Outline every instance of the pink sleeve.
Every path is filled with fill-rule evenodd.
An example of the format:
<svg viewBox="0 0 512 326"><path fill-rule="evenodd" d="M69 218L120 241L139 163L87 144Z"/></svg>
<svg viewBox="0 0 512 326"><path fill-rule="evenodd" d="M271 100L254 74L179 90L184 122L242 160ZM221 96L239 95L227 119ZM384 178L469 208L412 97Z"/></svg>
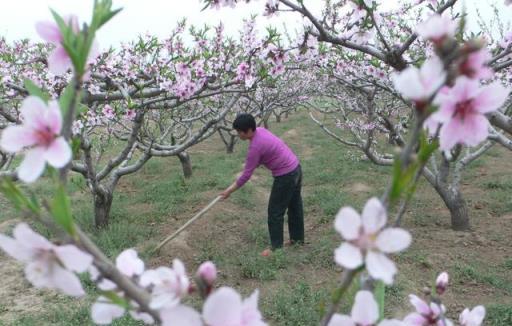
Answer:
<svg viewBox="0 0 512 326"><path fill-rule="evenodd" d="M259 166L260 162L260 153L259 149L255 146L250 146L247 155L244 170L242 174L238 179L236 183L238 187L242 187L251 177L254 170Z"/></svg>

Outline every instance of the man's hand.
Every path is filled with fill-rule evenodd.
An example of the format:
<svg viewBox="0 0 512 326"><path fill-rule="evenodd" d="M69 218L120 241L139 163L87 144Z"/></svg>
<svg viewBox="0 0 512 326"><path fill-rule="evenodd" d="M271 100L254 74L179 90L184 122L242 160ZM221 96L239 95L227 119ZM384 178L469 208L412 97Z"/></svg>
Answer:
<svg viewBox="0 0 512 326"><path fill-rule="evenodd" d="M218 195L221 196L223 200L227 199L230 195L230 194L238 189L236 182L235 182L227 188L222 192Z"/></svg>
<svg viewBox="0 0 512 326"><path fill-rule="evenodd" d="M222 200L224 200L228 198L230 196L231 192L229 188L225 190L218 195L221 196Z"/></svg>

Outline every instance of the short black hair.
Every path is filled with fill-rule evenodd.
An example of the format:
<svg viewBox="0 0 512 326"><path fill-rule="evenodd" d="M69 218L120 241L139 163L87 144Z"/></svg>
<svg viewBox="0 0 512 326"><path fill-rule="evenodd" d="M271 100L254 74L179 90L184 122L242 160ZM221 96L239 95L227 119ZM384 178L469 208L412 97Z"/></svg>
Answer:
<svg viewBox="0 0 512 326"><path fill-rule="evenodd" d="M251 114L246 113L245 113L238 114L233 123L233 129L240 131L246 132L250 129L253 131L257 130L256 129L256 122L254 118Z"/></svg>

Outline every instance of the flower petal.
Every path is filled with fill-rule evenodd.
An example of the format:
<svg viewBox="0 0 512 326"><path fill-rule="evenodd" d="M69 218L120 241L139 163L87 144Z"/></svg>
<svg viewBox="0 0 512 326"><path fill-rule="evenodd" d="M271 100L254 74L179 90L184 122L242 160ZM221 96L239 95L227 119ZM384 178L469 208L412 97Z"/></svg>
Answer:
<svg viewBox="0 0 512 326"><path fill-rule="evenodd" d="M376 279L382 280L385 284L393 284L393 278L397 271L395 264L388 258L385 255L378 252L369 251L366 256L365 260L367 269L370 275Z"/></svg>
<svg viewBox="0 0 512 326"><path fill-rule="evenodd" d="M430 97L440 86L442 86L446 78L446 71L444 70L444 66L441 60L437 56L433 56L424 62L424 63L420 69L420 73L422 80L423 85L425 89L425 93L426 97Z"/></svg>
<svg viewBox="0 0 512 326"><path fill-rule="evenodd" d="M420 79L419 70L415 67L409 67L398 73L392 73L391 78L395 89L399 92L406 98L414 100L420 100L428 97L423 86Z"/></svg>
<svg viewBox="0 0 512 326"><path fill-rule="evenodd" d="M440 130L439 140L440 142L440 149L443 151L448 151L452 149L456 144L462 141L459 131L461 128L460 119L453 119L448 122L443 124Z"/></svg>
<svg viewBox="0 0 512 326"><path fill-rule="evenodd" d="M64 137L59 137L54 140L46 150L44 156L46 161L52 166L56 168L61 168L65 166L71 160L72 156L72 152L69 144L65 141Z"/></svg>
<svg viewBox="0 0 512 326"><path fill-rule="evenodd" d="M242 318L242 301L240 295L234 290L228 287L221 287L209 296L203 306L203 316L205 323L211 326L236 325L240 325Z"/></svg>
<svg viewBox="0 0 512 326"><path fill-rule="evenodd" d="M49 263L46 261L39 260L35 260L28 263L24 268L25 276L32 285L37 288L55 288L53 281L50 276L50 272Z"/></svg>
<svg viewBox="0 0 512 326"><path fill-rule="evenodd" d="M25 247L20 245L16 240L3 234L0 234L0 248L9 255L15 259L23 262L27 262L31 260L32 256L32 251Z"/></svg>
<svg viewBox="0 0 512 326"><path fill-rule="evenodd" d="M13 235L20 245L30 249L40 249L49 250L54 248L54 245L48 240L44 237L38 233L34 231L25 223L20 223L13 229Z"/></svg>
<svg viewBox="0 0 512 326"><path fill-rule="evenodd" d="M505 88L500 82L495 82L489 85L481 87L479 91L477 96L473 99L473 104L478 112L482 113L486 113L491 112L496 110L502 106L506 100L509 93L510 93L510 89Z"/></svg>
<svg viewBox="0 0 512 326"><path fill-rule="evenodd" d="M18 169L18 176L23 182L30 183L36 180L43 172L46 164L45 157L45 152L43 148L39 147L35 147L27 152L23 160Z"/></svg>
<svg viewBox="0 0 512 326"><path fill-rule="evenodd" d="M203 326L200 315L196 310L184 305L180 305L171 309L161 310L160 314L163 326ZM229 324L213 324L212 322L211 326L224 325L231 325Z"/></svg>
<svg viewBox="0 0 512 326"><path fill-rule="evenodd" d="M137 252L133 249L126 249L117 256L116 261L116 267L124 274L129 277L136 275L141 275L144 271L144 262L138 258Z"/></svg>
<svg viewBox="0 0 512 326"><path fill-rule="evenodd" d="M52 52L48 58L48 67L51 73L55 75L61 75L67 72L71 68L72 64L70 59L65 49L61 46L57 46L53 52Z"/></svg>
<svg viewBox="0 0 512 326"><path fill-rule="evenodd" d="M255 325L261 324L266 325L262 320L262 315L258 308L258 301L259 291L255 290L251 295L251 296L243 300L242 305L242 317L243 321L249 325Z"/></svg>
<svg viewBox="0 0 512 326"><path fill-rule="evenodd" d="M376 245L381 252L388 253L392 253L401 251L405 249L411 244L412 238L409 232L403 229L399 228L387 228L381 232L380 232L376 240Z"/></svg>
<svg viewBox="0 0 512 326"><path fill-rule="evenodd" d="M355 269L363 264L363 258L361 250L357 247L347 242L343 242L340 247L335 250L335 262L344 267L350 269Z"/></svg>
<svg viewBox="0 0 512 326"><path fill-rule="evenodd" d="M335 229L342 235L344 239L349 240L353 240L358 238L360 230L361 224L361 219L359 214L351 207L342 207L336 216L335 223Z"/></svg>
<svg viewBox="0 0 512 326"><path fill-rule="evenodd" d="M63 38L61 33L58 27L55 23L47 21L43 21L45 22L37 22L35 26L36 30L40 37L44 39L45 41L55 43L53 44L58 44L62 42Z"/></svg>
<svg viewBox="0 0 512 326"><path fill-rule="evenodd" d="M31 129L43 129L46 127L43 118L47 109L47 105L43 100L36 96L29 96L23 100L20 110L20 112L23 122L23 124L27 126Z"/></svg>
<svg viewBox="0 0 512 326"><path fill-rule="evenodd" d="M56 247L54 250L57 256L66 268L73 271L80 273L87 271L91 265L93 261L93 257L89 254L79 249L73 245L64 245Z"/></svg>
<svg viewBox="0 0 512 326"><path fill-rule="evenodd" d="M160 278L158 272L154 270L147 270L141 275L140 279L140 282L139 282L141 286L146 287L153 284L158 284L160 280Z"/></svg>
<svg viewBox="0 0 512 326"><path fill-rule="evenodd" d="M379 316L379 310L378 305L371 292L363 290L357 293L355 299L354 304L351 311L351 316L353 320L356 324L365 325L372 325L378 320Z"/></svg>
<svg viewBox="0 0 512 326"><path fill-rule="evenodd" d="M329 322L327 326L356 326L356 325L349 316L338 314L334 314Z"/></svg>
<svg viewBox="0 0 512 326"><path fill-rule="evenodd" d="M482 142L486 139L489 133L489 122L485 116L480 114L472 114L468 115L461 125L459 132L463 138L462 142L469 146L476 146Z"/></svg>
<svg viewBox="0 0 512 326"><path fill-rule="evenodd" d="M58 102L54 100L53 100L48 103L48 108L45 115L46 125L50 127L51 131L56 135L60 134L61 133L62 125L62 114L60 108L60 106Z"/></svg>
<svg viewBox="0 0 512 326"><path fill-rule="evenodd" d="M366 234L374 234L378 231L386 224L387 218L386 210L378 198L373 197L367 201L363 210L362 215L362 222L364 230Z"/></svg>
<svg viewBox="0 0 512 326"><path fill-rule="evenodd" d="M422 326L429 322L428 321L428 320L420 314L418 313L409 313L404 319L404 323L408 326Z"/></svg>
<svg viewBox="0 0 512 326"><path fill-rule="evenodd" d="M91 306L91 316L94 323L102 325L106 325L112 323L113 320L120 317L124 315L125 309L117 305L110 302L106 297L100 296L95 303Z"/></svg>
<svg viewBox="0 0 512 326"><path fill-rule="evenodd" d="M380 326L406 326L406 324L402 321L394 319L390 320L386 319L384 320L383 320L377 325Z"/></svg>
<svg viewBox="0 0 512 326"><path fill-rule="evenodd" d="M85 294L80 281L78 277L74 273L63 268L56 264L55 264L51 272L51 277L55 288L59 289L63 293L68 295L77 297Z"/></svg>
<svg viewBox="0 0 512 326"><path fill-rule="evenodd" d="M427 315L431 314L431 310L429 305L423 300L417 296L413 294L409 294L409 299L410 303L414 306L417 312L423 315Z"/></svg>
<svg viewBox="0 0 512 326"><path fill-rule="evenodd" d="M5 151L9 153L14 153L18 152L25 147L31 146L35 144L37 140L33 135L32 130L22 126L10 126L5 129L2 134L0 141L0 147Z"/></svg>

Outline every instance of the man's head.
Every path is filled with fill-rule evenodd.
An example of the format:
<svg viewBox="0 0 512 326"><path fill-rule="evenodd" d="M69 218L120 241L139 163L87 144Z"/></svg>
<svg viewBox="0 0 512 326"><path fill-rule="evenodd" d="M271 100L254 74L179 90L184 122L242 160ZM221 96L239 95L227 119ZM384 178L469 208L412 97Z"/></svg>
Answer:
<svg viewBox="0 0 512 326"><path fill-rule="evenodd" d="M240 113L236 118L233 123L233 129L235 129L242 140L252 139L253 136L256 129L256 123L254 117L250 114L244 113Z"/></svg>

